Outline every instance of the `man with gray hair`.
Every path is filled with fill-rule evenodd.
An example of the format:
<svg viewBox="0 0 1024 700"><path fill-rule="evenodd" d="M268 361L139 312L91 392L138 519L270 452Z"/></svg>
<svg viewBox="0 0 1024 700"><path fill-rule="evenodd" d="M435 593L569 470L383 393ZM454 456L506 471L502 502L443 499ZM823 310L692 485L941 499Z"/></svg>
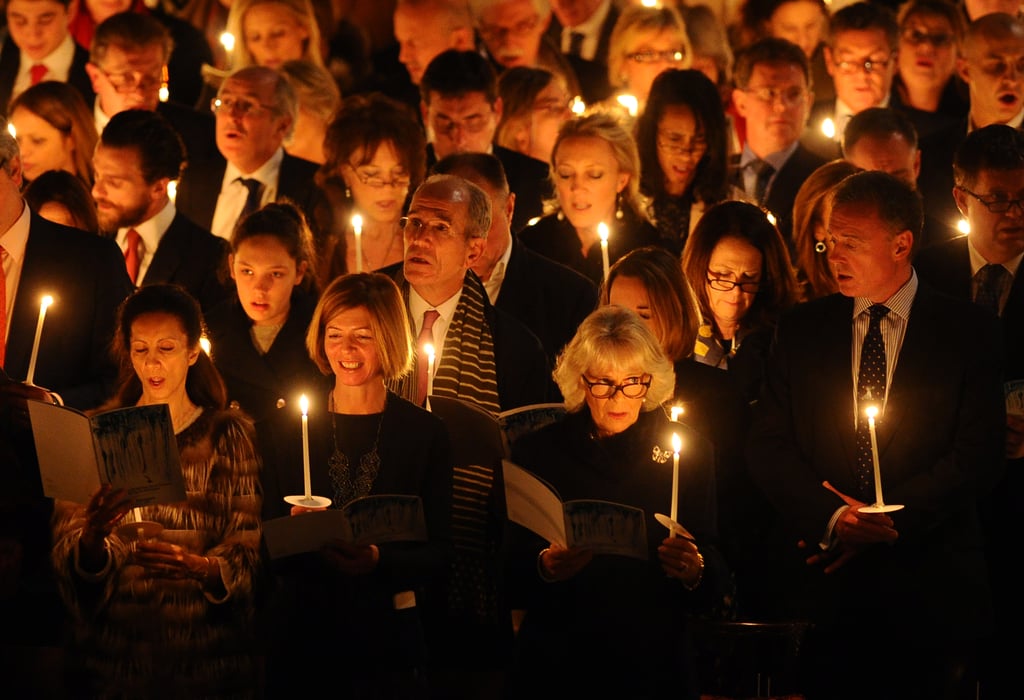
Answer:
<svg viewBox="0 0 1024 700"><path fill-rule="evenodd" d="M219 236L230 239L238 220L266 203L288 199L302 210L310 224L320 250L330 230L330 210L323 192L313 181L319 166L313 162L292 156L284 151L283 144L294 128L297 112L297 98L288 80L276 70L261 66L250 66L235 71L225 79L211 105L216 118L216 140L218 155L190 165L182 176L175 205L188 218Z"/></svg>

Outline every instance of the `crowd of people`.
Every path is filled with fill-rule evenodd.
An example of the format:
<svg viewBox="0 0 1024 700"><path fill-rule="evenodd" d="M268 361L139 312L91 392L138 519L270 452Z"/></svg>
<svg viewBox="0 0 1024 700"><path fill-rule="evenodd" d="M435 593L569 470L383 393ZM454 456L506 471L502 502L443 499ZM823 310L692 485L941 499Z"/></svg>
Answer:
<svg viewBox="0 0 1024 700"><path fill-rule="evenodd" d="M0 504L0 673L19 697L286 697L324 686L354 698L743 697L753 690L708 636L786 627L793 662L775 674L775 691L812 700L1013 698L1023 612L1012 553L1019 538L1024 437L1024 281L1024 11L1017 0L761 0L641 3L630 0L398 0L383 4L309 0L4 0L0 61L0 461L6 481ZM188 498L140 508L124 490L102 485L84 504L46 497L27 402L59 403L87 414L166 403ZM505 502L504 463L540 476L563 500L602 499L641 509L646 558L603 554L538 535ZM313 551L277 557L262 530L375 495L417 497L427 539L354 543L337 537ZM550 421L510 440L498 426L511 411L558 406Z"/></svg>

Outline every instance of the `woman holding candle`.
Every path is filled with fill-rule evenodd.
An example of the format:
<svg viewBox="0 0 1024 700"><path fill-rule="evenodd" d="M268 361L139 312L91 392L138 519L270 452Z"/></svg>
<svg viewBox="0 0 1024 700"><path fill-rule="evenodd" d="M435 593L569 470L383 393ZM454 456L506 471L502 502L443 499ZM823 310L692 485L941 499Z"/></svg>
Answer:
<svg viewBox="0 0 1024 700"><path fill-rule="evenodd" d="M520 438L513 447L513 461L551 483L564 501L580 498L606 499L644 509L650 560L594 555L588 550L566 549L547 542L512 524L509 566L527 610L517 637L517 650L510 677L510 697L533 697L540 686L550 697L699 697L685 619L720 600L727 576L725 564L716 548L715 479L711 445L688 425L671 422L662 403L671 397L675 374L657 339L634 312L619 306L604 306L590 314L559 358L554 374L569 413L557 422ZM673 475L672 433L681 437L678 501L679 520L692 536L672 537L653 515L670 511ZM583 673L551 674L553 668L586 669Z"/></svg>
<svg viewBox="0 0 1024 700"><path fill-rule="evenodd" d="M123 406L168 404L189 499L179 504L141 507L128 516L132 504L124 492L101 487L85 507L59 501L56 506L53 559L64 599L75 620L74 635L68 649L68 688L85 697L248 697L256 695L252 631L255 585L260 559L260 465L247 417L238 410L225 410L225 388L213 364L199 346L204 324L199 305L182 287L152 284L137 291L121 304L115 346L127 373L119 391L100 411ZM163 532L152 540L132 542L114 530L119 522L140 519L162 524Z"/></svg>
<svg viewBox="0 0 1024 700"><path fill-rule="evenodd" d="M337 226L325 254L325 263L321 280L324 287L337 276L349 272L378 270L403 260L403 233L398 222L405 212L408 196L422 181L426 168L426 145L422 127L408 107L379 93L347 97L329 128L324 145L326 160L317 179L331 200ZM356 238L356 223L360 223L358 244ZM362 256L357 259L357 247Z"/></svg>
<svg viewBox="0 0 1024 700"><path fill-rule="evenodd" d="M603 253L599 231L602 223L608 228L608 254L610 264L633 248L658 243L657 231L642 213L645 209L638 187L640 164L635 141L628 131L610 114L596 113L567 121L562 125L551 156L551 173L557 198L548 205L549 213L517 234L520 240L528 247L587 276L599 285L603 280Z"/></svg>
<svg viewBox="0 0 1024 700"><path fill-rule="evenodd" d="M420 634L418 608L435 579L446 573L450 550L448 530L452 467L447 432L438 418L385 389L385 380L399 377L411 370L412 339L401 294L392 279L377 273L342 275L328 286L317 305L307 336L307 351L325 375L333 375L333 388L309 395L308 442L312 494L330 497L334 509L358 497L377 494L412 494L422 498L429 542L352 546L337 539L317 553L298 555L274 562L278 585L272 598L267 666L269 697L285 697L298 678L330 671L332 687L345 697L423 697L422 676L423 646L405 633ZM287 505L282 496L304 493L302 422L298 409L275 417L275 458L268 465L265 482L269 517L302 516L305 508ZM311 624L330 631L329 635L305 633Z"/></svg>

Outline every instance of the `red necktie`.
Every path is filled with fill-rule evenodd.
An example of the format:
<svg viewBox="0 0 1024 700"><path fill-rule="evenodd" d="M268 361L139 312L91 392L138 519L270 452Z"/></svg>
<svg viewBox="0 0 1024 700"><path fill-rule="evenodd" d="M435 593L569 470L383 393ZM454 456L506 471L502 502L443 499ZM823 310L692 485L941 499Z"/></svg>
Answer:
<svg viewBox="0 0 1024 700"><path fill-rule="evenodd" d="M417 341L417 405L424 405L428 389L429 369L430 359L424 349L424 345L428 343L433 344L432 326L439 316L439 312L433 308L424 312L423 325Z"/></svg>
<svg viewBox="0 0 1024 700"><path fill-rule="evenodd" d="M31 66L30 71L31 83L33 86L41 82L48 71L48 68L42 64L35 64Z"/></svg>
<svg viewBox="0 0 1024 700"><path fill-rule="evenodd" d="M5 359L6 339L7 317L6 288L6 275L3 266L3 262L7 255L6 250L0 245L0 367L4 366Z"/></svg>
<svg viewBox="0 0 1024 700"><path fill-rule="evenodd" d="M133 286L136 282L141 263L140 248L141 238L138 232L133 228L128 230L126 237L126 247L124 253L127 270Z"/></svg>

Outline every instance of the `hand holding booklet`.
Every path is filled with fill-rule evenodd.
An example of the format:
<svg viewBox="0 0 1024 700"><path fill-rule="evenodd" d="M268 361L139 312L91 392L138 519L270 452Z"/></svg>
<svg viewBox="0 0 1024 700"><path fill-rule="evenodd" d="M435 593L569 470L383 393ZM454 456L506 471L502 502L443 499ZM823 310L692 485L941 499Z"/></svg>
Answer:
<svg viewBox="0 0 1024 700"><path fill-rule="evenodd" d="M331 509L271 519L263 522L263 535L272 559L319 550L324 544L337 539L356 545L380 544L388 542L427 542L427 532L421 499L415 495L381 494L354 499L339 509Z"/></svg>
<svg viewBox="0 0 1024 700"><path fill-rule="evenodd" d="M606 501L581 499L562 502L554 488L535 475L510 461L504 460L503 465L508 518L532 531L551 542L562 546L590 549L596 554L616 554L646 560L648 556L645 515L643 510L628 505Z"/></svg>

